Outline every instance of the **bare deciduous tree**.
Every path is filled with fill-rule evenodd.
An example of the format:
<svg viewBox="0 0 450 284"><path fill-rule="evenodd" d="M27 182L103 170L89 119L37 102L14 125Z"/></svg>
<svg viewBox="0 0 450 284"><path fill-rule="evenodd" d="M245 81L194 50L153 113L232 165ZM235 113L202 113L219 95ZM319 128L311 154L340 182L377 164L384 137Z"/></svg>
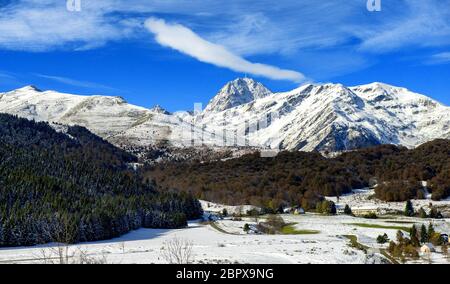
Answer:
<svg viewBox="0 0 450 284"><path fill-rule="evenodd" d="M72 248L66 245L59 245L56 247L52 247L40 250L40 255L36 256L36 260L45 264L106 264L107 262L106 257L103 253L101 257L96 257L90 256L86 251L79 248Z"/></svg>
<svg viewBox="0 0 450 284"><path fill-rule="evenodd" d="M125 242L121 242L120 244L120 248L122 252L122 254L125 254Z"/></svg>
<svg viewBox="0 0 450 284"><path fill-rule="evenodd" d="M172 264L187 264L192 263L193 259L193 251L192 253L193 244L191 241L182 239L175 237L173 240L165 241L161 250L161 256L167 263Z"/></svg>

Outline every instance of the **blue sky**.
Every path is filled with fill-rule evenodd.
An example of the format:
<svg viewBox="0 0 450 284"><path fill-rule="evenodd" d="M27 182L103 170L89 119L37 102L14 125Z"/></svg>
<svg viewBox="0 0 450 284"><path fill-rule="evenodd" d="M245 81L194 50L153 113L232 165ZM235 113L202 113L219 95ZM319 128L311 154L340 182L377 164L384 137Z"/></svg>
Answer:
<svg viewBox="0 0 450 284"><path fill-rule="evenodd" d="M5 91L33 83L40 88L80 94L98 94L122 96L132 103L148 107L158 104L172 111L192 108L195 102L207 102L225 82L246 74L257 79L274 91L290 90L306 82L333 82L351 86L378 81L405 87L432 97L450 106L450 0L381 0L381 12L367 11L367 0L350 0L344 1L322 0L235 1L201 0L80 0L81 11L72 11L63 0L26 0L20 1L0 0L0 91Z"/></svg>

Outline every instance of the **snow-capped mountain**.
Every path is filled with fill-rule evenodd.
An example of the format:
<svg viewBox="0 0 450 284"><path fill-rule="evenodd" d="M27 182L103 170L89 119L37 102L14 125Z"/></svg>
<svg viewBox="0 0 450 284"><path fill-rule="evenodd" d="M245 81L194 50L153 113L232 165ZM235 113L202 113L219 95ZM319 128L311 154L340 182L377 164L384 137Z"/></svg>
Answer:
<svg viewBox="0 0 450 284"><path fill-rule="evenodd" d="M177 141L182 143L183 137L191 134L190 126L183 123L177 118L158 106L149 109L129 104L122 98L118 97L98 96L82 96L60 93L53 91L42 91L32 86L29 86L6 93L0 93L0 112L8 113L39 121L47 121L53 123L84 126L96 134L118 145L126 144L143 145L165 143L165 141Z"/></svg>
<svg viewBox="0 0 450 284"><path fill-rule="evenodd" d="M226 84L212 100L210 101L205 110L206 113L213 112L218 112L222 111L266 97L273 93L263 85L250 78L239 78Z"/></svg>
<svg viewBox="0 0 450 284"><path fill-rule="evenodd" d="M411 92L406 89L378 83L348 88L340 84L306 85L289 92L273 94L264 98L223 111L214 115L205 115L202 122L213 129L218 125L227 125L228 131L241 127L244 121L258 121L273 113L274 118L268 120L267 126L249 135L248 139L260 145L273 148L294 149L306 151L323 150L337 151L351 149L380 144L399 144L412 147L436 138L450 138L450 108L422 95Z"/></svg>
<svg viewBox="0 0 450 284"><path fill-rule="evenodd" d="M249 146L308 151L340 151L380 144L394 144L412 147L437 138L450 139L450 108L427 97L402 88L380 83L351 87L346 87L340 84L307 84L289 92L273 93L261 84L249 78L235 80L225 85L211 101L203 112L192 113L184 112L170 113L158 106L151 109L147 109L129 104L121 98L101 96L80 96L49 91L43 91L31 86L0 94L0 111L32 119L67 124L78 124L86 127L93 132L118 145L157 145L161 143L177 147L190 146Z"/></svg>

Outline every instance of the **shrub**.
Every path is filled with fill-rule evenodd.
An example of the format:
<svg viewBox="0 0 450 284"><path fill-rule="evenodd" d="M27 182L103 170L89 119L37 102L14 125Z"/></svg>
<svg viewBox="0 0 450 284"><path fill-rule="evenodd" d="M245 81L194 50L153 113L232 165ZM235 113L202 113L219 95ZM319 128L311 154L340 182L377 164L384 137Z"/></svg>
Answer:
<svg viewBox="0 0 450 284"><path fill-rule="evenodd" d="M344 214L348 215L352 215L353 214L351 209L349 205L347 204L346 203L344 210Z"/></svg>
<svg viewBox="0 0 450 284"><path fill-rule="evenodd" d="M336 213L336 207L334 202L333 201L325 200L321 202L319 202L317 203L316 208L316 212L318 213L331 215L335 215Z"/></svg>
<svg viewBox="0 0 450 284"><path fill-rule="evenodd" d="M406 245L403 249L403 254L408 257L415 258L419 258L419 254L417 250L414 246L410 244L411 245Z"/></svg>
<svg viewBox="0 0 450 284"><path fill-rule="evenodd" d="M368 219L376 219L379 217L375 214L377 213L370 212L372 213L368 213L364 215L363 214L363 218Z"/></svg>
<svg viewBox="0 0 450 284"><path fill-rule="evenodd" d="M377 243L382 244L384 244L388 242L389 240L389 238L386 233L382 235L379 235L377 238Z"/></svg>
<svg viewBox="0 0 450 284"><path fill-rule="evenodd" d="M269 215L266 220L265 222L262 222L258 224L258 230L266 234L273 234L280 233L286 224L282 218L280 216L276 215Z"/></svg>
<svg viewBox="0 0 450 284"><path fill-rule="evenodd" d="M222 215L223 217L227 217L228 216L228 212L226 208L225 207L222 211Z"/></svg>

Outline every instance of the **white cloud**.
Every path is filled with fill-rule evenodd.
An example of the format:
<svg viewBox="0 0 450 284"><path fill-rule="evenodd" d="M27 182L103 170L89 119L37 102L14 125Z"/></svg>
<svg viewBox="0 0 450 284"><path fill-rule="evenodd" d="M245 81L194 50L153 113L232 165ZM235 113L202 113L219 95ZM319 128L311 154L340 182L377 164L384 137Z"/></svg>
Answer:
<svg viewBox="0 0 450 284"><path fill-rule="evenodd" d="M237 72L248 73L253 75L265 77L278 80L288 80L298 82L305 80L305 76L299 72L281 69L277 67L258 63L253 63L233 53L225 47L208 41L204 39L185 26L177 24L166 23L163 19L151 18L145 22L146 28L155 35L156 41L163 46L169 47L183 53L195 58L199 61L230 69Z"/></svg>
<svg viewBox="0 0 450 284"><path fill-rule="evenodd" d="M365 0L334 1L330 0L277 0L275 4L272 0L229 0L225 1L205 0L81 0L82 11L78 13L66 11L66 0L22 0L0 1L0 49L34 51L39 52L57 49L76 51L98 48L113 41L123 41L131 38L143 42L148 38L143 23L148 17L155 16L176 22L195 31L200 39L210 43L219 43L221 47L242 59L249 56L272 55L284 62L289 62L289 68L302 70L311 75L311 69L320 68L320 74L327 77L337 62L345 69L356 70L379 55L402 50L413 52L425 48L429 54L450 47L450 0L414 0L382 1L382 11L378 13L367 12ZM337 50L342 56L336 56L330 63L329 54ZM346 64L354 57L363 59L359 65L353 59L351 64ZM304 53L314 54L314 58L304 58ZM249 62L245 62L244 66L254 66ZM258 66L260 70L270 66Z"/></svg>
<svg viewBox="0 0 450 284"><path fill-rule="evenodd" d="M81 81L65 77L41 74L34 74L35 76L46 79L61 83L67 85L69 85L83 88L94 89L98 89L110 91L117 91L117 89L111 87L96 83L93 82Z"/></svg>
<svg viewBox="0 0 450 284"><path fill-rule="evenodd" d="M396 49L421 46L437 46L450 45L450 0L417 0L383 1L383 11L378 13L371 13L366 10L366 0L331 1L303 0L278 0L275 5L272 0L231 0L227 1L207 0L81 0L82 12L67 12L65 0L14 0L2 5L0 0L0 48L18 50L46 51L50 49L65 48L77 50L95 48L111 41L142 36L142 21L150 14L165 14L164 18L176 17L178 22L194 28L205 40L217 42L240 55L252 55L274 53L295 55L300 50L322 49L345 45L367 52L388 52Z"/></svg>

